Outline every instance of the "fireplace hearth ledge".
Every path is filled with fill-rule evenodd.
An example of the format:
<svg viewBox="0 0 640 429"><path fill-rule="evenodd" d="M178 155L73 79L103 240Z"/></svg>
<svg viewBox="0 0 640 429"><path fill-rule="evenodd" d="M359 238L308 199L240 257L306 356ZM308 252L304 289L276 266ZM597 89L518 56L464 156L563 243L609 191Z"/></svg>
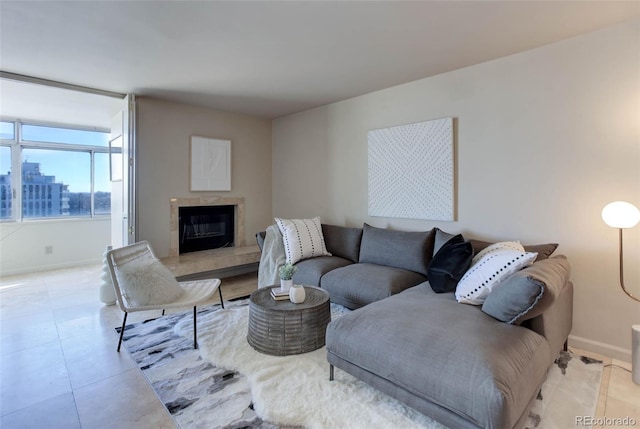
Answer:
<svg viewBox="0 0 640 429"><path fill-rule="evenodd" d="M253 246L231 247L193 252L175 256L171 256L161 259L162 263L170 269L176 277L240 266L259 262L261 253L258 245Z"/></svg>

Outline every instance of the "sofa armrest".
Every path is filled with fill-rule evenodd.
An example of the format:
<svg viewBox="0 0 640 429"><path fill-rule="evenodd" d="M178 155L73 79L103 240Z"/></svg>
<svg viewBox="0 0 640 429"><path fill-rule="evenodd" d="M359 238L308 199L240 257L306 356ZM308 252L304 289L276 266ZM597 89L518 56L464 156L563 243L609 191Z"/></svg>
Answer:
<svg viewBox="0 0 640 429"><path fill-rule="evenodd" d="M546 338L550 347L550 365L557 358L558 354L562 349L572 329L573 309L573 283L568 280L552 304L540 315L523 323L523 325L538 333Z"/></svg>
<svg viewBox="0 0 640 429"><path fill-rule="evenodd" d="M266 236L266 231L261 231L256 234L256 240L258 245L260 249L261 252L262 250L264 245L264 241Z"/></svg>

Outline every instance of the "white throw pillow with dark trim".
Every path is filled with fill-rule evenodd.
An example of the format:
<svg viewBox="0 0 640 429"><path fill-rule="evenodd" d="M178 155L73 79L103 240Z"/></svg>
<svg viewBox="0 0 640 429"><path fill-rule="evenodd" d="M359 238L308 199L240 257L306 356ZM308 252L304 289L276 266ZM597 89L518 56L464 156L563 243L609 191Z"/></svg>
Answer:
<svg viewBox="0 0 640 429"><path fill-rule="evenodd" d="M505 242L498 242L490 245L485 248L476 254L474 256L472 260L472 266L475 264L486 255L490 253L506 249L521 252L525 252L524 248L519 242L515 241L507 241Z"/></svg>
<svg viewBox="0 0 640 429"><path fill-rule="evenodd" d="M295 263L301 260L321 256L331 256L331 253L327 251L323 235L320 218L316 217L311 219L288 219L274 218L283 237L284 246L285 250L286 262Z"/></svg>
<svg viewBox="0 0 640 429"><path fill-rule="evenodd" d="M470 267L458 284L456 290L455 295L458 302L467 304L478 305L482 305L494 286L514 273L527 266L533 263L538 253L522 252L507 247L503 247L488 252L479 260Z"/></svg>

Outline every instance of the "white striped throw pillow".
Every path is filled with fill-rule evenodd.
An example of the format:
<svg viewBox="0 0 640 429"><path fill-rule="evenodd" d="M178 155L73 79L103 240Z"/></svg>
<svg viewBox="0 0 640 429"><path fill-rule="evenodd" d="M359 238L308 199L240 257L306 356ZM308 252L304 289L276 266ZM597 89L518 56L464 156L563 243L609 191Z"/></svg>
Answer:
<svg viewBox="0 0 640 429"><path fill-rule="evenodd" d="M316 217L311 219L288 219L274 218L283 237L284 246L285 250L286 262L295 263L301 260L321 256L331 256L331 254L327 251L322 231L320 218Z"/></svg>

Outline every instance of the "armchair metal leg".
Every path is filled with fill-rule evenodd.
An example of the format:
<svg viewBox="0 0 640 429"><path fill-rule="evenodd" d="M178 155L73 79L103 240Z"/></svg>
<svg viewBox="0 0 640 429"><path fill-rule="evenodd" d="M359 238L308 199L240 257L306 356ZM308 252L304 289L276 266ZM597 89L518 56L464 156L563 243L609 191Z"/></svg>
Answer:
<svg viewBox="0 0 640 429"><path fill-rule="evenodd" d="M128 313L126 312L125 311L123 321L120 334L119 341L117 349L117 352L120 352L121 345L123 338L124 331Z"/></svg>
<svg viewBox="0 0 640 429"><path fill-rule="evenodd" d="M563 351L567 352L568 350L568 338L564 343L563 347Z"/></svg>
<svg viewBox="0 0 640 429"><path fill-rule="evenodd" d="M165 314L165 309L163 309L162 312L162 316L166 315Z"/></svg>
<svg viewBox="0 0 640 429"><path fill-rule="evenodd" d="M331 363L330 366L330 372L329 381L333 381L334 379L334 367Z"/></svg>
<svg viewBox="0 0 640 429"><path fill-rule="evenodd" d="M193 326L194 334L194 349L196 349L198 348L197 339L197 330L196 311L196 306L194 306L193 309L193 318L194 328Z"/></svg>
<svg viewBox="0 0 640 429"><path fill-rule="evenodd" d="M218 288L220 300L221 306L223 310L225 308L224 305L221 289L221 284Z"/></svg>

